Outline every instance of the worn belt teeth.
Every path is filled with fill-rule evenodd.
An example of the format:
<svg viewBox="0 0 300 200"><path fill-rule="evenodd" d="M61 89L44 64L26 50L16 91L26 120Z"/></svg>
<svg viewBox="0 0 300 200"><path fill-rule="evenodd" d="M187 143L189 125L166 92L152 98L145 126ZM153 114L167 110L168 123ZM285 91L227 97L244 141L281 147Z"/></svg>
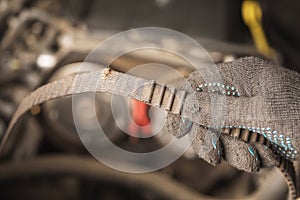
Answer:
<svg viewBox="0 0 300 200"><path fill-rule="evenodd" d="M173 87L167 87L165 91L165 92L162 103L162 108L168 111L170 111L173 103L173 101L175 97L176 89Z"/></svg>
<svg viewBox="0 0 300 200"><path fill-rule="evenodd" d="M223 128L222 131L222 133L227 134L231 133L230 132L230 129L228 128Z"/></svg>
<svg viewBox="0 0 300 200"><path fill-rule="evenodd" d="M153 91L153 95L152 97L151 104L155 106L160 107L162 102L163 97L165 92L166 86L164 84L160 85L161 84L156 84Z"/></svg>
<svg viewBox="0 0 300 200"><path fill-rule="evenodd" d="M229 134L234 137L242 140L247 143L251 143L258 142L265 145L269 148L270 148L275 152L274 150L276 149L274 145L272 145L268 139L267 139L262 135L255 132L250 132L249 130L236 128L231 128L233 129L224 129L221 131L225 134ZM293 163L285 158L281 157L279 166L277 166L283 174L287 183L292 199L296 199L299 194L297 190L296 181L296 176L295 169Z"/></svg>
<svg viewBox="0 0 300 200"><path fill-rule="evenodd" d="M249 139L250 131L246 129L242 129L240 136L243 141L248 142L250 141L248 141Z"/></svg>
<svg viewBox="0 0 300 200"><path fill-rule="evenodd" d="M285 177L285 179L288 185L292 199L296 199L298 194L297 193L297 189L295 184L296 182L296 178L295 169L293 163L291 161L281 157L280 164L278 167Z"/></svg>
<svg viewBox="0 0 300 200"><path fill-rule="evenodd" d="M259 134L258 139L257 141L262 144L265 144L266 139L263 135Z"/></svg>
<svg viewBox="0 0 300 200"><path fill-rule="evenodd" d="M252 143L257 142L258 136L258 134L250 134L249 140L251 144Z"/></svg>
<svg viewBox="0 0 300 200"><path fill-rule="evenodd" d="M173 100L174 100L172 105L171 112L174 114L181 114L181 112L184 100L186 96L186 92L184 91L176 91L176 94Z"/></svg>
<svg viewBox="0 0 300 200"><path fill-rule="evenodd" d="M182 109L183 103L186 96L186 92L184 91L179 91L174 87L166 87L166 85L162 84L155 83L152 87L148 87L148 89L145 89L145 94L148 94L148 96L151 101L145 103L149 103L153 106L159 107L174 114L180 114Z"/></svg>
<svg viewBox="0 0 300 200"><path fill-rule="evenodd" d="M230 132L231 135L237 138L239 138L241 133L241 130L238 128L233 128Z"/></svg>
<svg viewBox="0 0 300 200"><path fill-rule="evenodd" d="M149 81L149 82L145 84L143 90L141 100L146 103L150 103L152 99L152 97L156 83L155 81Z"/></svg>

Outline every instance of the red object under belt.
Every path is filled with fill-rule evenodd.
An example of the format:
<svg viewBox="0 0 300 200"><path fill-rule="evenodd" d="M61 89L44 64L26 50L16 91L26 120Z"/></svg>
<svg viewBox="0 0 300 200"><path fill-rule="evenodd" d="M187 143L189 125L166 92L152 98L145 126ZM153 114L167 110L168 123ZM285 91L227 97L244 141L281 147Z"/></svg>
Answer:
<svg viewBox="0 0 300 200"><path fill-rule="evenodd" d="M151 120L150 120L148 112L149 110L149 106L146 104L142 102L135 100L132 99L131 101L132 105L132 110L131 114L133 122L128 127L130 135L137 137L141 136L144 137L151 135L151 128L150 124Z"/></svg>

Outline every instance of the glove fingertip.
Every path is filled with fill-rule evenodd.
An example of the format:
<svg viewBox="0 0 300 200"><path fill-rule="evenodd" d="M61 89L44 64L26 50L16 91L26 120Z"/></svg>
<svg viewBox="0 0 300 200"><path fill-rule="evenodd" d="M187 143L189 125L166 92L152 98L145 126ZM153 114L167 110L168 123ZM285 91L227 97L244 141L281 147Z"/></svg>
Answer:
<svg viewBox="0 0 300 200"><path fill-rule="evenodd" d="M219 141L212 142L213 136L211 133L209 133L207 129L203 127L198 124L194 123L190 134L193 138L192 139L192 146L196 154L205 161L211 165L214 166L220 163L221 162L222 154L222 148Z"/></svg>
<svg viewBox="0 0 300 200"><path fill-rule="evenodd" d="M231 136L225 135L221 135L220 139L221 139L224 150L223 158L226 161L231 165L236 168L247 172L254 172L259 170L260 166L260 160L258 155L254 147L250 144L248 144L235 138Z"/></svg>
<svg viewBox="0 0 300 200"><path fill-rule="evenodd" d="M262 144L258 143L254 143L253 145L255 148L260 158L261 162L261 167L263 168L277 166L279 165L279 157L274 154L271 149L270 149L266 146Z"/></svg>

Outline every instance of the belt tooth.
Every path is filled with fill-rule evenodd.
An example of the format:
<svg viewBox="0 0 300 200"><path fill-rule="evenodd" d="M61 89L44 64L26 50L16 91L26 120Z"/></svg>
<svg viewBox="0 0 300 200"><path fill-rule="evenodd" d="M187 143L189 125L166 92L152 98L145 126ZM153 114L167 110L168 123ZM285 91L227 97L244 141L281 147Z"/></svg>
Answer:
<svg viewBox="0 0 300 200"><path fill-rule="evenodd" d="M142 102L149 103L151 102L152 94L153 96L153 91L155 87L155 83L156 85L155 81L150 81L146 83L143 87L143 89L141 99Z"/></svg>
<svg viewBox="0 0 300 200"><path fill-rule="evenodd" d="M258 137L258 133L252 132L250 135L250 143L253 143L257 141Z"/></svg>
<svg viewBox="0 0 300 200"><path fill-rule="evenodd" d="M166 87L164 95L162 102L162 108L166 109L164 110L170 111L173 103L174 98L176 91L177 90L173 87Z"/></svg>
<svg viewBox="0 0 300 200"><path fill-rule="evenodd" d="M230 129L228 128L223 128L222 131L222 133L227 134L231 133L230 132Z"/></svg>
<svg viewBox="0 0 300 200"><path fill-rule="evenodd" d="M163 98L165 90L166 89L165 84L156 84L154 89L153 94L151 101L151 104L154 106L160 107L162 103Z"/></svg>
<svg viewBox="0 0 300 200"><path fill-rule="evenodd" d="M243 129L241 132L241 139L245 141L246 142L248 142L249 138L249 132L250 134L249 130Z"/></svg>
<svg viewBox="0 0 300 200"><path fill-rule="evenodd" d="M180 114L181 112L182 107L184 102L184 100L186 96L186 92L184 91L176 91L176 92L173 102L171 106L172 106L171 111L174 114Z"/></svg>
<svg viewBox="0 0 300 200"><path fill-rule="evenodd" d="M258 142L262 144L266 143L265 142L265 137L263 135L259 135L258 138Z"/></svg>
<svg viewBox="0 0 300 200"><path fill-rule="evenodd" d="M235 128L231 129L230 135L231 134L233 136L237 138L239 138L239 137L241 133L241 129L239 128Z"/></svg>

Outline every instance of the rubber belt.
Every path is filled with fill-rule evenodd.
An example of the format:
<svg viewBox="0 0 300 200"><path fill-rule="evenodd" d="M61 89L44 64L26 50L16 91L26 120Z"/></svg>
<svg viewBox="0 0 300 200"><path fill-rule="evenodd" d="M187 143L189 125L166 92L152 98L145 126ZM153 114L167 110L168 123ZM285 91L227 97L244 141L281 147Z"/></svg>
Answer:
<svg viewBox="0 0 300 200"><path fill-rule="evenodd" d="M184 106L186 101L190 101L192 98L191 94L184 91L177 90L173 87L169 87L163 84L159 84L152 80L147 80L130 75L114 71L108 68L91 72L72 75L57 81L45 85L37 89L24 98L12 118L0 145L0 154L2 154L4 146L17 121L19 120L21 116L33 107L50 100L81 93L92 92L105 92L128 97L145 103L149 105L163 109L170 113L179 115L192 121L198 123L193 117L195 113L191 113L189 109ZM282 157L280 161L280 165L277 166L283 174L287 183L292 198L296 199L298 194L296 183L296 178L295 169L292 162ZM245 141L246 142L259 142L273 148L269 141L261 135L257 135L257 137L246 137L246 139L241 138L241 134L237 134L227 130L225 132ZM256 141L251 141L251 138L256 138ZM193 101L193 105L199 103ZM258 133L250 133L254 135Z"/></svg>

